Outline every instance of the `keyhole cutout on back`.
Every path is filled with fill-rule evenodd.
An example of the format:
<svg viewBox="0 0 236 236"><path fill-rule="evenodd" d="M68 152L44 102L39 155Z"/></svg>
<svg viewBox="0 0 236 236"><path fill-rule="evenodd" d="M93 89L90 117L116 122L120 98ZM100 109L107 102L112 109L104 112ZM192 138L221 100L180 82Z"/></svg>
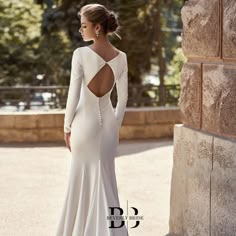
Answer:
<svg viewBox="0 0 236 236"><path fill-rule="evenodd" d="M111 68L108 64L105 64L96 74L90 81L87 86L90 91L97 97L102 97L108 93L113 87L115 79L114 78L114 74Z"/></svg>

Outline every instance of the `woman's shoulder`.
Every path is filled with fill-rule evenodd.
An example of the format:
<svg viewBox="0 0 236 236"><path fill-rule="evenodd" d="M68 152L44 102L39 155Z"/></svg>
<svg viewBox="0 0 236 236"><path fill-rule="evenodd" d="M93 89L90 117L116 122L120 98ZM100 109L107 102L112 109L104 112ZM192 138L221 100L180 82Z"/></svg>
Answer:
<svg viewBox="0 0 236 236"><path fill-rule="evenodd" d="M78 48L74 49L74 52L77 52L86 50L88 47L89 46L79 46L81 47L76 47ZM127 54L123 51L115 47L114 46L114 50L120 53L125 56L127 56Z"/></svg>
<svg viewBox="0 0 236 236"><path fill-rule="evenodd" d="M124 51L120 50L118 51L122 54L124 54L122 55L126 57L127 55Z"/></svg>
<svg viewBox="0 0 236 236"><path fill-rule="evenodd" d="M81 46L76 48L75 48L73 52L79 53L79 51L84 50L84 48L88 47L86 46Z"/></svg>
<svg viewBox="0 0 236 236"><path fill-rule="evenodd" d="M86 61L91 59L91 58L87 56L91 54L88 54L88 46L80 46L75 49L73 53L79 58L80 58L81 63L82 62L86 62ZM116 57L116 60L114 61L121 63L121 65L126 65L128 63L127 60L127 54L123 51L114 47L114 51L115 50L119 53Z"/></svg>
<svg viewBox="0 0 236 236"><path fill-rule="evenodd" d="M124 55L125 57L126 55L127 54L123 51L113 46L114 50Z"/></svg>

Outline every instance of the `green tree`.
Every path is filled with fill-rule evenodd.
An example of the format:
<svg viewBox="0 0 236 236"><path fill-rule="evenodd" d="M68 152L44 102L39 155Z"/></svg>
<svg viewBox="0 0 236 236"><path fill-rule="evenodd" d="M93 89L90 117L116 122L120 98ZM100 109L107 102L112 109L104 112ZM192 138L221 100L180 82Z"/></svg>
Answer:
<svg viewBox="0 0 236 236"><path fill-rule="evenodd" d="M69 73L71 52L68 46L70 42L64 32L52 33L49 38L45 35L41 35L41 20L44 13L43 9L38 5L34 4L31 0L23 0L21 1L13 0L7 1L0 1L0 31L1 35L0 42L0 60L1 64L0 85L10 86L15 85L29 84L30 85L37 84L36 76L39 74L44 74L45 78L42 84L67 84L67 78Z"/></svg>
<svg viewBox="0 0 236 236"><path fill-rule="evenodd" d="M32 78L32 73L33 67L32 62L36 59L34 52L35 47L37 47L37 39L40 35L40 23L41 13L39 7L33 5L30 0L19 1L13 0L7 1L0 1L0 32L1 36L0 41L0 59L1 65L0 84L9 85L14 85L21 82L21 78L23 77L30 81Z"/></svg>
<svg viewBox="0 0 236 236"><path fill-rule="evenodd" d="M165 76L165 84L180 84L180 75L183 65L187 60L183 53L182 48L178 48L175 50L175 54L173 58L168 66L168 71L166 75Z"/></svg>
<svg viewBox="0 0 236 236"><path fill-rule="evenodd" d="M78 31L80 26L80 22L77 13L84 4L95 2L88 0L34 0L24 0L20 1L12 0L0 2L0 15L1 19L0 26L1 37L0 42L0 56L1 66L0 85L35 84L35 77L39 74L44 74L45 78L42 84L68 84L68 79L70 71L70 62L73 49L88 43L83 42ZM176 39L180 32L174 32L164 29L175 28L181 28L180 10L184 0L110 0L98 0L97 2L103 4L117 12L118 12L121 26L119 33L123 39L121 41L115 36L110 37L113 44L128 54L129 70L130 83L142 83L142 74L149 73L153 65L157 65L156 75L160 78L161 84L167 83L169 77L169 63L175 54L176 48L180 47L180 43Z"/></svg>

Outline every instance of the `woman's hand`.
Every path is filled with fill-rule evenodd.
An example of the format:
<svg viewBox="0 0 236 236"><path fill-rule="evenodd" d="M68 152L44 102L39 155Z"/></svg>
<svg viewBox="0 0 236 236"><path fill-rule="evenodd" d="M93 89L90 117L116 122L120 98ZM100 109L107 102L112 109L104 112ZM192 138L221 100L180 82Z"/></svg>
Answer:
<svg viewBox="0 0 236 236"><path fill-rule="evenodd" d="M70 152L71 152L70 138L71 132L69 133L64 133L64 138L66 145Z"/></svg>

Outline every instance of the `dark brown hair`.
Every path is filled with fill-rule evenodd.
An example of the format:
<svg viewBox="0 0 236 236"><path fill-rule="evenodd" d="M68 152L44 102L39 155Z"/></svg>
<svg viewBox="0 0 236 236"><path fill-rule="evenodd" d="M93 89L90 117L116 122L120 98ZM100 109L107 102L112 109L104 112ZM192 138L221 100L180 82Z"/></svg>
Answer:
<svg viewBox="0 0 236 236"><path fill-rule="evenodd" d="M100 4L95 4L88 4L83 6L78 14L80 15L84 15L88 20L94 24L101 24L104 34L117 32L116 31L119 26L118 17L118 16L116 13L110 10L109 10L104 6Z"/></svg>

